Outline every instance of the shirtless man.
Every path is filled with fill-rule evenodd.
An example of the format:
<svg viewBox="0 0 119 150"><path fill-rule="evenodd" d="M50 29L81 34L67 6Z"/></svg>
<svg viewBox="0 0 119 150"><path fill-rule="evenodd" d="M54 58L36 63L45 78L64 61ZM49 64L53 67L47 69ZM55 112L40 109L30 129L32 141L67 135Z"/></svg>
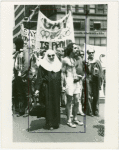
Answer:
<svg viewBox="0 0 119 150"><path fill-rule="evenodd" d="M66 52L66 56L63 60L62 65L62 89L66 91L67 99L66 109L67 111L67 125L68 125L73 128L77 127L76 126L76 124L81 125L83 125L83 123L77 120L78 103L79 101L80 86L78 80L79 82L80 78L81 77L77 76L76 71L76 62L75 57L77 54L78 46L74 43L70 43L67 47ZM71 116L70 118L72 112L72 108L71 107L73 101L73 121L72 123Z"/></svg>

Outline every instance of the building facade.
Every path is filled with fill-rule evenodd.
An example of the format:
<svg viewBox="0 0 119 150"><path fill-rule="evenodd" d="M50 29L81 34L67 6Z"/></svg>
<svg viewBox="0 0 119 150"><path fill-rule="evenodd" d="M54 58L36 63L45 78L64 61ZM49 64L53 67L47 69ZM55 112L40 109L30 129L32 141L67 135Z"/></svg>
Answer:
<svg viewBox="0 0 119 150"><path fill-rule="evenodd" d="M24 23L24 27L29 29L36 30L37 25L38 13L39 10L50 19L55 21L60 19L65 16L64 15L68 13L69 9L70 10L72 11L74 28L75 42L81 46L82 47L84 43L92 45L101 46L107 46L107 7L109 7L105 4L102 4L98 5L52 5L39 5L41 6L35 5L15 5L14 8L14 19L15 24L13 32L13 35L14 39L19 36L20 36L20 27L21 23Z"/></svg>

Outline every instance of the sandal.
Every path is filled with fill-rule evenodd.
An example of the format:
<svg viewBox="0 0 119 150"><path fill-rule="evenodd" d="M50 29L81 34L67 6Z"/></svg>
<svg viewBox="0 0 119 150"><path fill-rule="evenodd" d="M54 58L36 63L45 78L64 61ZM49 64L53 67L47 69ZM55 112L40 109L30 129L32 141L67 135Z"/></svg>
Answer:
<svg viewBox="0 0 119 150"><path fill-rule="evenodd" d="M83 122L76 120L73 121L73 122L78 125L82 126L83 124Z"/></svg>
<svg viewBox="0 0 119 150"><path fill-rule="evenodd" d="M67 123L67 124L69 127L76 128L76 125L70 122Z"/></svg>

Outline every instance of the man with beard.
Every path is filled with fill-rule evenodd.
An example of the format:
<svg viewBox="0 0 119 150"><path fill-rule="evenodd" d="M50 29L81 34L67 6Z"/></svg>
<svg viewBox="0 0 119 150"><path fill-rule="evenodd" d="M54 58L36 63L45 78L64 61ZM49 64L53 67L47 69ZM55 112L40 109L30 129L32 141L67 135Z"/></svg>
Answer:
<svg viewBox="0 0 119 150"><path fill-rule="evenodd" d="M86 73L86 84L85 89L86 87L85 91L87 91L86 94L86 99L85 108L84 108L87 115L89 115L93 117L93 115L98 116L99 116L99 91L101 88L102 81L103 75L102 68L101 64L99 60L94 59L94 55L95 51L94 49L89 49L91 50L87 50L88 57Z"/></svg>
<svg viewBox="0 0 119 150"><path fill-rule="evenodd" d="M66 52L66 57L63 59L62 64L62 89L66 91L67 99L66 109L67 111L67 125L73 128L77 127L76 126L76 124L81 125L83 125L83 122L78 121L77 117L78 105L79 101L80 85L78 81L81 79L79 78L81 77L77 76L76 69L76 61L75 56L76 58L78 48L76 44L74 43L70 43L67 47ZM73 102L73 122L71 119L72 108L71 106Z"/></svg>

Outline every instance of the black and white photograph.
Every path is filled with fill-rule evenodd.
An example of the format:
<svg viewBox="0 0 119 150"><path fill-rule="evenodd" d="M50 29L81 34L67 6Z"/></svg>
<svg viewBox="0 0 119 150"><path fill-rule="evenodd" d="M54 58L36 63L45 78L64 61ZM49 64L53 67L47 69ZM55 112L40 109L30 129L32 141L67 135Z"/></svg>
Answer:
<svg viewBox="0 0 119 150"><path fill-rule="evenodd" d="M114 90L111 86L111 81L107 80L107 76L112 77L113 71L111 76L109 67L110 68L108 62L109 53L108 48L108 40L111 40L111 36L109 36L109 24L108 26L109 18L109 3L92 3L80 3L76 2L72 3L61 3L61 5L53 3L19 3L14 2L12 5L12 12L9 13L13 16L12 28L9 32L12 38L7 46L11 44L12 49L9 49L11 55L6 58L8 62L12 67L8 67L10 74L9 84L11 85L9 103L9 108L11 121L9 129L12 135L12 143L17 144L24 143L44 143L45 146L48 143L78 143L78 147L81 143L104 144L106 140L106 131L108 130L106 118L112 119L109 117L110 113L107 118L108 111L113 111L116 107L111 108L111 106L114 100L110 97L110 101L109 99L107 87L108 87ZM110 103L110 107L106 108L108 103ZM109 61L112 61L119 57L116 57ZM12 60L9 62L9 58ZM115 130L112 127L111 130Z"/></svg>

